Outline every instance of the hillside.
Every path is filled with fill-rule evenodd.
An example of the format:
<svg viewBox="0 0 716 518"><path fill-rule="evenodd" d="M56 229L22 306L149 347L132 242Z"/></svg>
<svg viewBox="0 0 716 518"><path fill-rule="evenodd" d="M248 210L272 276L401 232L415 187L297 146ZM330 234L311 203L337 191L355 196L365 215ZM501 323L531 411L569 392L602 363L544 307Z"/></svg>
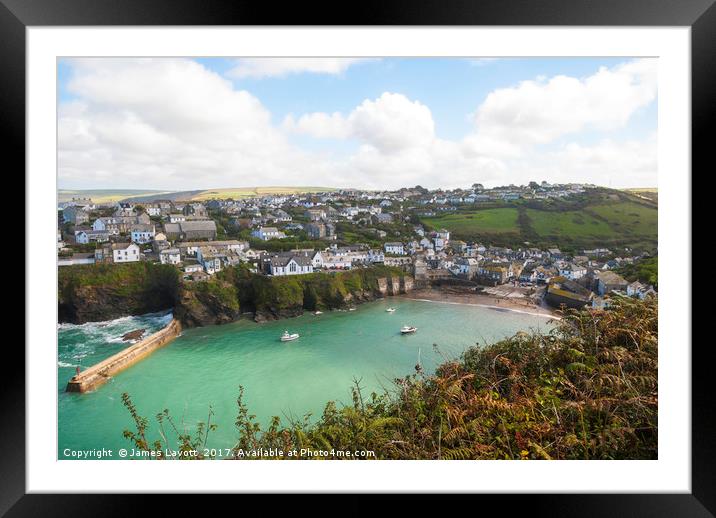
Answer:
<svg viewBox="0 0 716 518"><path fill-rule="evenodd" d="M58 190L58 202L68 201L74 197L83 197L90 198L97 203L108 203L126 200L137 202L145 202L157 199L167 199L175 201L206 201L212 199L221 199L230 198L237 199L264 195L295 194L322 192L331 192L337 190L336 188L307 186L303 187L282 186L271 186L267 187L247 187L225 188L202 190L171 191L151 190L104 190L100 189L84 190Z"/></svg>
<svg viewBox="0 0 716 518"><path fill-rule="evenodd" d="M170 191L152 190L146 190L118 189L114 190L110 189L69 190L63 189L58 189L58 203L69 201L73 198L90 198L96 203L111 203L127 199L133 199L139 197L145 197L149 198L160 197L164 197Z"/></svg>
<svg viewBox="0 0 716 518"><path fill-rule="evenodd" d="M587 193L565 199L545 200L521 200L509 203L485 204L484 208L462 209L452 213L435 217L420 217L421 222L431 229L444 228L452 232L452 238L468 241L479 241L504 246L523 246L527 241L531 246L544 247L555 246L566 250L604 246L627 246L649 250L657 247L658 207L656 201L627 192L604 189L596 189Z"/></svg>
<svg viewBox="0 0 716 518"><path fill-rule="evenodd" d="M658 200L658 188L631 188L622 190L626 192L638 197L652 201L657 202Z"/></svg>

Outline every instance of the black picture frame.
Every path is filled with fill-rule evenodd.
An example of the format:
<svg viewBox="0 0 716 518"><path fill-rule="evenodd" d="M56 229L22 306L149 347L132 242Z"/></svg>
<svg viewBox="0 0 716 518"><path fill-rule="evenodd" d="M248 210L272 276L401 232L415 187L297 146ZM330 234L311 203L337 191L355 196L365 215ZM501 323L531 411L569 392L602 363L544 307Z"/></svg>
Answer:
<svg viewBox="0 0 716 518"><path fill-rule="evenodd" d="M0 61L4 69L0 77L0 116L6 163L10 157L17 171L25 169L25 30L27 26L182 25L382 25L623 26L691 26L692 76L692 171L701 170L705 178L708 127L714 117L716 84L716 0L453 0L431 1L368 0L348 5L285 2L278 5L268 2L192 0L0 0ZM692 351L692 494L509 495L509 510L557 516L714 516L716 512L716 432L709 380L711 367L707 359L709 347L694 347ZM137 509L136 498L119 495L25 495L25 388L24 353L17 347L5 347L5 354L15 356L5 360L12 367L3 373L4 386L0 396L5 444L0 471L0 513L9 517L69 515L73 516L126 514ZM413 505L422 505L419 499L406 504L402 512L410 512ZM486 494L483 499L506 498ZM362 507L344 503L345 509Z"/></svg>

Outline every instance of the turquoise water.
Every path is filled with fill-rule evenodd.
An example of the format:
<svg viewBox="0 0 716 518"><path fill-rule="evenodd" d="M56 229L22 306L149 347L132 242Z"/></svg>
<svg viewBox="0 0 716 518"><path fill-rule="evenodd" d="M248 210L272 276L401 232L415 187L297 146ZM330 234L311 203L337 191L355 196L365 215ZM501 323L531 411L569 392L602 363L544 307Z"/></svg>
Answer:
<svg viewBox="0 0 716 518"><path fill-rule="evenodd" d="M59 413L58 434L58 458L70 458L63 450L117 449L131 446L121 433L133 424L121 401L123 391L130 394L140 414L150 420L149 439L157 438L154 416L166 407L178 423L192 431L198 421L206 421L210 404L215 412L211 421L219 426L209 437L208 446L222 448L233 447L237 437L233 423L237 414L236 399L241 384L245 390L245 402L260 421L265 423L272 416L299 418L308 413L319 416L328 400L351 404L350 387L355 379L360 380L365 394L390 388L394 378L412 373L419 357L424 370L431 371L445 360L458 357L464 349L476 343L490 343L521 330L547 330L548 318L522 313L481 307L393 298L361 305L354 311L336 311L259 324L249 321L186 330L175 341L118 375L96 391L88 394L65 393L65 387L79 358L83 366L88 366L127 346L117 338L129 330L144 327L151 331L161 328L171 319L171 315L147 315L79 326L64 324L59 327L58 396ZM284 330L302 335L297 341L283 343L278 340ZM400 335L401 325L418 326L417 334ZM397 309L393 314L384 311L389 305Z"/></svg>

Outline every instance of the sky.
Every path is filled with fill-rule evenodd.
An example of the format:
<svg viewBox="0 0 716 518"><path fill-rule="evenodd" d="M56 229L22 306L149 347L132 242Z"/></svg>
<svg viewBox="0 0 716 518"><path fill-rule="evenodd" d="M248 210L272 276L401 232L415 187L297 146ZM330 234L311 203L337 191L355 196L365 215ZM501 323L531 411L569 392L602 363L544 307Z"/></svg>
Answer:
<svg viewBox="0 0 716 518"><path fill-rule="evenodd" d="M657 58L78 58L58 61L58 185L60 189L131 189L198 190L228 187L279 186L312 186L391 189L421 185L430 189L468 187L477 182L489 187L534 181L590 183L617 188L657 186Z"/></svg>

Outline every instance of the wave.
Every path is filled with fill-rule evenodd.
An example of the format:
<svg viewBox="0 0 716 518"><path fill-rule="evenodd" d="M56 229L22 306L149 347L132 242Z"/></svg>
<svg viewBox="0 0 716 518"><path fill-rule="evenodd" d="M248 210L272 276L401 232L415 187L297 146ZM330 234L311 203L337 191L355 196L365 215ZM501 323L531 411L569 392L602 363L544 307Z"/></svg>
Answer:
<svg viewBox="0 0 716 518"><path fill-rule="evenodd" d="M127 323L137 323L144 322L151 323L154 319L159 324L167 325L172 319L172 310L159 312L149 313L141 315L127 316L109 320L88 322L82 324L62 323L57 324L58 330L80 330L95 329L120 325Z"/></svg>
<svg viewBox="0 0 716 518"><path fill-rule="evenodd" d="M106 321L90 322L79 324L63 323L58 325L58 361L66 363L71 362L72 367L87 357L94 356L105 356L112 354L118 350L132 344L123 340L122 336L126 333L138 329L146 329L146 335L152 334L169 324L173 317L172 311L158 312L135 316L128 316Z"/></svg>

